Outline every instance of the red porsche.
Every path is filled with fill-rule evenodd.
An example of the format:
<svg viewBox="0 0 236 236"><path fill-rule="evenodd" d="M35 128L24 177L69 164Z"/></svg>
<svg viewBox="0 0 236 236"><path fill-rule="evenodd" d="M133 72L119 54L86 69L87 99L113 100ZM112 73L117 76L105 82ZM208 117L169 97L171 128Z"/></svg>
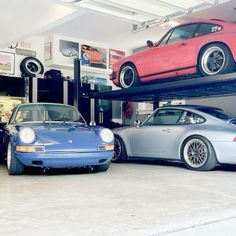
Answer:
<svg viewBox="0 0 236 236"><path fill-rule="evenodd" d="M127 88L149 82L166 78L172 78L177 76L181 76L193 74L200 74L204 76L207 76L226 73L234 71L235 67L236 53L236 24L220 20L202 20L184 24L183 24L173 28L166 33L157 44L151 41L147 41L148 48L141 52L132 55L120 60L113 65L113 71L110 78L116 86Z"/></svg>

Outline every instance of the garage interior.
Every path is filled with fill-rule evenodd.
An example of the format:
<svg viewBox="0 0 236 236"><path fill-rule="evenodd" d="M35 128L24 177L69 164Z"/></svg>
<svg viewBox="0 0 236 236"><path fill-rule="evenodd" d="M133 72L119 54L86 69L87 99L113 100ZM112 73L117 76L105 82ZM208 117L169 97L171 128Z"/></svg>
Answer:
<svg viewBox="0 0 236 236"><path fill-rule="evenodd" d="M12 70L6 73L0 69L0 104L6 106L7 111L17 104L27 102L53 102L73 105L80 110L87 122L93 121L101 125L133 125L135 120L144 120L154 109L164 103L173 104L196 104L214 106L224 109L228 113L235 117L236 73L205 77L168 81L120 90L109 79L113 64L108 62L110 50L121 52L127 56L144 49L148 40L156 42L171 28L179 24L198 19L218 19L235 22L236 1L232 0L137 0L123 0L118 2L114 0L89 0L65 1L61 0L23 1L10 0L0 2L0 11L3 20L0 24L3 33L0 39L0 53L11 55ZM182 163L157 160L153 161L138 160L125 163L113 163L106 173L92 173L86 170L76 169L65 169L33 170L29 168L24 176L8 176L5 162L0 164L0 190L1 194L0 209L0 235L9 236L45 235L121 236L145 236L168 235L175 236L200 235L234 235L236 219L235 199L236 191L234 180L236 165L220 165L213 171L202 172L187 170ZM80 45L91 45L105 50L107 57L106 68L91 67L83 64L81 51L72 56L63 56L60 46L65 40ZM44 73L35 77L28 77L22 74L20 64L25 57L35 57L43 64ZM131 117L126 117L121 109L124 101L132 102L134 110ZM0 128L6 125L7 118L1 110Z"/></svg>

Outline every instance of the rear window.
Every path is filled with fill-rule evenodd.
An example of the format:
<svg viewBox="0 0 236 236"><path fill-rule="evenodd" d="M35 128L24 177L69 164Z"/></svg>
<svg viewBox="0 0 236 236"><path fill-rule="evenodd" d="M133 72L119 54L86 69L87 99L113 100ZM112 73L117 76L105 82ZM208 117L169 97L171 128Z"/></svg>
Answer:
<svg viewBox="0 0 236 236"><path fill-rule="evenodd" d="M203 23L201 24L200 25L196 33L195 32L195 36L199 36L215 32L219 31L223 28L219 25L207 23Z"/></svg>
<svg viewBox="0 0 236 236"><path fill-rule="evenodd" d="M220 109L208 108L198 108L198 110L206 113L217 118L224 120L230 119L231 117L224 112L224 111Z"/></svg>

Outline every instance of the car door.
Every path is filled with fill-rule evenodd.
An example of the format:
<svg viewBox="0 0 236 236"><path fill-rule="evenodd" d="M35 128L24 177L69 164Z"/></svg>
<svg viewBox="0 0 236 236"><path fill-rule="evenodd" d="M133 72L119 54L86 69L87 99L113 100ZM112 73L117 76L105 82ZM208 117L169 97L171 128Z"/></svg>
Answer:
<svg viewBox="0 0 236 236"><path fill-rule="evenodd" d="M168 76L174 76L178 75L178 70L183 69L190 67L194 67L196 64L196 59L198 46L195 42L193 37L200 24L194 24L184 25L175 28L166 35L162 40L157 47L150 48L142 58L142 63L141 61L139 66L143 74L140 76L147 76L145 77L153 76L157 76L162 74L159 73L168 73Z"/></svg>
<svg viewBox="0 0 236 236"><path fill-rule="evenodd" d="M170 65L169 70L177 70L182 69L188 67L195 66L196 62L196 53L197 49L199 46L195 43L195 39L194 36L196 31L199 26L199 24L193 23L195 24L191 24L180 26L175 28L167 41L167 43L162 47L166 50L160 54L160 57L164 57L162 58L169 57L170 59Z"/></svg>
<svg viewBox="0 0 236 236"><path fill-rule="evenodd" d="M140 128L136 127L130 135L130 139L131 155L136 157L140 157L165 158L168 156L169 147L175 143L178 138L178 131L176 134L175 130L178 129L178 122L182 115L183 111L180 109L174 109L170 108L168 109L161 109L151 115L143 124Z"/></svg>

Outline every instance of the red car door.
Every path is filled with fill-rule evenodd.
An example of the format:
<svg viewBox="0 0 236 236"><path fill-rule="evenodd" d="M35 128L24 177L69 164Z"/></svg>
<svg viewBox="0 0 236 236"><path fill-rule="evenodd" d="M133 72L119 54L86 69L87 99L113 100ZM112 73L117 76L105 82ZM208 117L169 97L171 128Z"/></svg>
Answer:
<svg viewBox="0 0 236 236"><path fill-rule="evenodd" d="M160 42L159 46L151 48L142 55L142 59L139 63L139 68L142 68L139 72L140 76L144 78L150 78L154 77L156 78L166 76L174 76L178 74L181 69L185 69L190 67L194 67L196 63L196 53L199 45L195 43L195 39L193 36L197 29L198 24L189 24L191 25L186 25L175 28L171 33L167 33L167 37L169 34L169 38L163 37L164 42Z"/></svg>

